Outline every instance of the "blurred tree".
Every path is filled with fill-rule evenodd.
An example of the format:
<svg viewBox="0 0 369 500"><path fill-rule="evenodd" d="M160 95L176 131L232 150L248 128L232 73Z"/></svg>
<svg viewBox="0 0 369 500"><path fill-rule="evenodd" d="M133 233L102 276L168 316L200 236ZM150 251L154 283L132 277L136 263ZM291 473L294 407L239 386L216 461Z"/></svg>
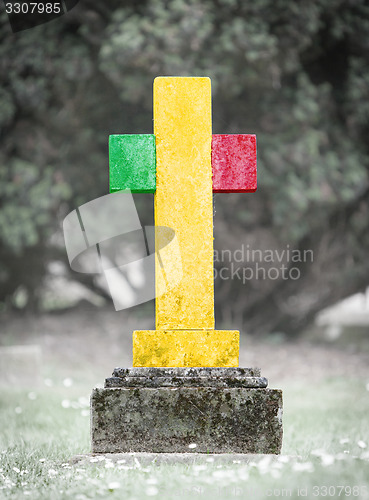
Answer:
<svg viewBox="0 0 369 500"><path fill-rule="evenodd" d="M288 0L248 2L240 0L195 0L107 1L102 4L86 0L61 19L13 36L3 15L1 23L0 120L1 131L0 300L10 297L22 283L36 301L48 260L63 258L51 237L63 215L77 205L107 192L107 137L109 133L151 133L152 81L156 75L207 75L212 78L214 133L257 133L258 139L259 190L257 195L215 195L215 248L278 250L313 250L315 262L283 262L286 266L299 268L300 279L250 279L216 280L216 316L224 327L244 326L247 331L283 331L291 334L306 326L319 309L365 287L369 283L368 241L369 148L367 139L369 130L369 8L364 0L310 0L299 4ZM256 263L246 260L237 263L237 267L255 269ZM280 267L281 263L258 262L264 267ZM216 261L217 268L230 267L229 261Z"/></svg>

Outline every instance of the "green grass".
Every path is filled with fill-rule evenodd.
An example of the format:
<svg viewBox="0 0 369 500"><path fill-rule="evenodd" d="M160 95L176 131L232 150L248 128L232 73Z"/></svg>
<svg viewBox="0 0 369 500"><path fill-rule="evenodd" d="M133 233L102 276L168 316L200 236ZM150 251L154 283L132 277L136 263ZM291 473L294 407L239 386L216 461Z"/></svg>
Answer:
<svg viewBox="0 0 369 500"><path fill-rule="evenodd" d="M298 381L284 386L284 444L280 460L258 459L247 465L240 463L222 465L205 457L201 465L143 465L136 461L134 465L115 464L105 461L70 465L71 456L89 453L89 430L88 403L89 387L81 386L45 388L34 392L9 390L0 392L0 498L63 499L81 500L90 498L113 499L137 499L154 497L162 499L192 498L213 499L289 497L287 498L369 498L369 393L366 388L366 381L349 379L333 378L314 385Z"/></svg>

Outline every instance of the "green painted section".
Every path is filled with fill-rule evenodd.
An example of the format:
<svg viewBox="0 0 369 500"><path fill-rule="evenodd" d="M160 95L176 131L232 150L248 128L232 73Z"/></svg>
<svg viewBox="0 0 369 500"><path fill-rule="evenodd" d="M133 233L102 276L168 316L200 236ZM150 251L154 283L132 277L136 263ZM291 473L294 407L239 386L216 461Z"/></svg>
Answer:
<svg viewBox="0 0 369 500"><path fill-rule="evenodd" d="M126 189L130 189L134 193L154 193L156 189L156 151L155 136L151 134L137 134L133 135L109 135L109 188L111 193Z"/></svg>

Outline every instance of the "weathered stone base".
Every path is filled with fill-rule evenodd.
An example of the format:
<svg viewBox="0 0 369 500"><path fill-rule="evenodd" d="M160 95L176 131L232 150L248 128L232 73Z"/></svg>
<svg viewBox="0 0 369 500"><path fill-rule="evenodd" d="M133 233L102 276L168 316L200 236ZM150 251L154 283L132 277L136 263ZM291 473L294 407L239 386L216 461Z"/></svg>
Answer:
<svg viewBox="0 0 369 500"><path fill-rule="evenodd" d="M112 378L106 380L107 387L94 390L91 397L91 421L92 453L142 452L161 453L255 453L280 454L282 442L282 391L262 388L267 380L259 376L258 370L239 368L229 368L230 372L227 376L227 368L190 369L173 369L174 374L167 368L148 368L148 388L140 381L131 386L133 377L142 377L145 368L138 374L137 369L116 369ZM184 380L189 379L189 384L193 383L193 378L201 380L201 387L186 386ZM157 378L162 379L166 386L158 386ZM232 387L230 382L233 377L236 381L236 387ZM254 381L254 388L250 388Z"/></svg>

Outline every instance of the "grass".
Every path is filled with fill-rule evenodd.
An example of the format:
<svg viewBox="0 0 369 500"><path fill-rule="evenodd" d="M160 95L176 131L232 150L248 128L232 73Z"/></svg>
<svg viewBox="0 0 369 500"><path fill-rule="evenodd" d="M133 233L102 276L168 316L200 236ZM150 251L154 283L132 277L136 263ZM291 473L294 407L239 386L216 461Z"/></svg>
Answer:
<svg viewBox="0 0 369 500"><path fill-rule="evenodd" d="M112 462L108 459L71 465L70 459L75 455L90 453L88 408L89 386L47 387L34 392L10 390L0 392L0 498L22 499L26 497L33 499L137 499L154 497L162 499L192 498L211 499L251 498L255 499L280 497L297 498L369 498L369 394L364 380L341 378L326 379L315 385L297 381L284 386L284 443L281 457L277 460L267 457L257 458L249 464L233 463L223 465L209 457L194 465L145 465L136 460L133 465Z"/></svg>

